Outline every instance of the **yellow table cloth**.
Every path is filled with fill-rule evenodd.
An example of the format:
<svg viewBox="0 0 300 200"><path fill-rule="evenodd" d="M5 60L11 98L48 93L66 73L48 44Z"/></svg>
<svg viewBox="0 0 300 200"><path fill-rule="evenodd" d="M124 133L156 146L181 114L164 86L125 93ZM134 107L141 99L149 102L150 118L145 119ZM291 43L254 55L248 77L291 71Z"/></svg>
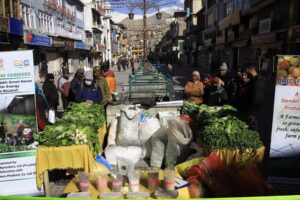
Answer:
<svg viewBox="0 0 300 200"><path fill-rule="evenodd" d="M78 177L74 177L65 188L63 192L64 193L79 192L79 181ZM100 193L97 189L96 183L96 179L95 175L94 175L90 177L90 184L89 191L91 194L93 199L99 198L98 197ZM139 189L141 192L145 192L148 191L147 186L147 174L145 171L141 171L140 178L140 185ZM178 190L178 197L176 198L182 199L186 199L190 198L189 192L187 187L185 187ZM111 182L110 177L108 181L108 186L106 189L107 192L111 192ZM160 180L162 180L163 175L162 176L162 171L161 169L159 174ZM161 189L163 188L162 181L159 188Z"/></svg>
<svg viewBox="0 0 300 200"><path fill-rule="evenodd" d="M93 173L93 167L94 161L91 149L88 145L72 145L74 146L55 147L51 147L39 146L37 150L36 165L36 182L39 189L42 187L43 181L43 174L46 170L57 169L82 169L88 173Z"/></svg>

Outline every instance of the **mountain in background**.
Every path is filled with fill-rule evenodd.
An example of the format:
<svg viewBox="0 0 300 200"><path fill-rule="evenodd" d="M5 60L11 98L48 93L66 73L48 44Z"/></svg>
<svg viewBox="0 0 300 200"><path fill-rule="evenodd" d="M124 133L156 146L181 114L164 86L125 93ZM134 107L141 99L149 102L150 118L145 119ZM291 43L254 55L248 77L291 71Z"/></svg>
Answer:
<svg viewBox="0 0 300 200"><path fill-rule="evenodd" d="M161 11L162 15L161 19L159 21L156 17L155 13L152 15L147 17L147 27L152 27L156 25L163 25L170 24L166 21L174 16L173 15L173 14L168 13L163 11ZM120 23L125 25L127 27L133 27L142 28L143 26L143 19L136 19L136 15L133 20L129 19L127 15L127 17L120 22Z"/></svg>

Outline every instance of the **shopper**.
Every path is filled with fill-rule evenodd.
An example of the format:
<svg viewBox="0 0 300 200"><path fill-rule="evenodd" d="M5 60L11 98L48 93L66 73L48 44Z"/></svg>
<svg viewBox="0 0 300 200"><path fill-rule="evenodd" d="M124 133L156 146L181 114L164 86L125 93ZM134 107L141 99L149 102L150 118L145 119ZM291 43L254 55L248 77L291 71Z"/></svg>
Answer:
<svg viewBox="0 0 300 200"><path fill-rule="evenodd" d="M225 90L228 91L228 87L230 82L232 79L230 72L229 73L227 65L224 61L221 66L219 68L219 72L217 76L221 79L221 82Z"/></svg>
<svg viewBox="0 0 300 200"><path fill-rule="evenodd" d="M69 70L67 69L63 69L62 72L63 75L58 79L57 84L57 88L61 95L61 99L63 104L63 108L65 111L69 103L69 99L68 98L71 85L72 77L69 77Z"/></svg>
<svg viewBox="0 0 300 200"><path fill-rule="evenodd" d="M208 105L211 106L216 106L225 105L223 104L227 103L228 99L227 93L223 87L221 83L221 81L219 77L214 77L212 80L212 85L207 88L208 89L204 91L206 92L205 95L208 96L204 99L208 102L204 102Z"/></svg>
<svg viewBox="0 0 300 200"><path fill-rule="evenodd" d="M198 71L194 71L192 74L192 80L187 82L187 83L185 86L185 87L184 91L186 95L188 100L192 101L197 105L199 105L203 103L204 87L203 83L200 80L200 74Z"/></svg>
<svg viewBox="0 0 300 200"><path fill-rule="evenodd" d="M46 78L45 82L42 87L43 91L43 92L45 95L46 99L48 103L49 109L51 108L52 109L56 112L57 111L57 107L59 104L59 94L56 85L54 83L54 75L52 73L48 73L46 76Z"/></svg>
<svg viewBox="0 0 300 200"><path fill-rule="evenodd" d="M85 73L84 80L76 91L77 93L75 97L75 101L80 103L83 102L91 103L95 104L96 103L100 104L102 102L103 96L100 88L96 83L93 77L93 73L90 71L89 71Z"/></svg>
<svg viewBox="0 0 300 200"><path fill-rule="evenodd" d="M238 90L237 93L237 97L236 97L238 101L237 102L236 106L238 110L238 112L244 115L246 115L246 113L247 109L250 104L250 99L251 99L249 90L249 86L250 78L245 70L242 70L242 82L241 86Z"/></svg>
<svg viewBox="0 0 300 200"><path fill-rule="evenodd" d="M78 100L79 96L78 98L81 88L82 83L83 85L84 79L84 70L82 68L78 68L73 79L72 79L70 88L68 97L68 101L71 102L76 102L76 97Z"/></svg>
<svg viewBox="0 0 300 200"><path fill-rule="evenodd" d="M241 88L243 83L242 76L242 70L241 68L237 68L235 72L235 76L229 81L227 93L228 93L228 102L230 105L237 106L238 99L237 98L238 92Z"/></svg>
<svg viewBox="0 0 300 200"><path fill-rule="evenodd" d="M115 73L111 70L110 70L108 65L105 65L101 67L101 70L104 76L107 81L110 92L111 95L113 93L116 92L116 80Z"/></svg>
<svg viewBox="0 0 300 200"><path fill-rule="evenodd" d="M105 79L101 70L99 66L98 66L93 69L93 76L96 83L99 87L100 87L101 91L103 97L101 103L103 105L107 105L109 103L110 99L110 95L109 86L106 79Z"/></svg>
<svg viewBox="0 0 300 200"><path fill-rule="evenodd" d="M46 114L48 111L48 104L45 96L43 92L40 88L38 84L36 83L35 82L35 86L36 110L36 114L38 126L39 131L43 131L45 127L48 123L48 118L47 120Z"/></svg>
<svg viewBox="0 0 300 200"><path fill-rule="evenodd" d="M256 67L255 65L251 64L246 69L246 71L250 79L249 86L249 103L247 108L243 116L247 116L247 121L249 125L250 128L254 130L259 131L259 122L264 100L265 90L265 86L263 77L257 72Z"/></svg>

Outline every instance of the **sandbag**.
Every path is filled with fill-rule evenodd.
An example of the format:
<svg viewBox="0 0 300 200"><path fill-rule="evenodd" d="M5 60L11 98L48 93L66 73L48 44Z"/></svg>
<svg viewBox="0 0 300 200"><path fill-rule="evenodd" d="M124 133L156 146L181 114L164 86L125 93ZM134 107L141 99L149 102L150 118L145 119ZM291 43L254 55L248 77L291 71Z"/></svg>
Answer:
<svg viewBox="0 0 300 200"><path fill-rule="evenodd" d="M143 110L136 107L130 107L121 110L121 116L118 123L117 130L117 145L122 146L140 146L138 131L139 131L139 123L140 117L139 112L140 114Z"/></svg>
<svg viewBox="0 0 300 200"><path fill-rule="evenodd" d="M154 117L148 116L142 118L139 124L139 128L138 135L141 146L142 145L147 142L154 133L160 128L160 124L158 119ZM145 116L144 114L143 116Z"/></svg>
<svg viewBox="0 0 300 200"><path fill-rule="evenodd" d="M114 145L116 145L117 131L118 119L117 117L110 123L109 130L107 145L109 146Z"/></svg>
<svg viewBox="0 0 300 200"><path fill-rule="evenodd" d="M112 165L117 165L117 158L125 158L135 164L136 163L138 162L141 156L142 150L142 148L141 147L133 146L124 147L120 146L107 146L104 151L105 157L108 162Z"/></svg>
<svg viewBox="0 0 300 200"><path fill-rule="evenodd" d="M165 149L167 144L168 138L167 133L167 129L163 127L162 127L157 131L156 131L154 135L151 138L151 144L152 148L151 152L150 165L151 167L160 168L161 168L163 160L165 153Z"/></svg>

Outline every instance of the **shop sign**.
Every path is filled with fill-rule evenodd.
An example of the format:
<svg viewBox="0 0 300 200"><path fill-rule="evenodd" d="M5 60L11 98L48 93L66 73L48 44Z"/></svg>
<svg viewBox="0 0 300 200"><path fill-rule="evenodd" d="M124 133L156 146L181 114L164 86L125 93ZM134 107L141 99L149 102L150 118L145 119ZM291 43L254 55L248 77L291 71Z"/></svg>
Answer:
<svg viewBox="0 0 300 200"><path fill-rule="evenodd" d="M271 33L258 34L260 35L251 36L251 41L252 45L256 45L270 43L275 43L276 41L276 33L274 32L269 32Z"/></svg>
<svg viewBox="0 0 300 200"><path fill-rule="evenodd" d="M300 89L300 70L293 66L299 66L300 56L280 55L277 58L277 70L276 83L274 104L273 119L271 140L270 153L270 157L292 157L300 155Z"/></svg>
<svg viewBox="0 0 300 200"><path fill-rule="evenodd" d="M33 138L33 132L38 132L37 129L35 109L35 91L33 54L33 50L20 51L0 52L0 98L1 102L0 107L2 117L0 121L5 122L0 124L4 126L0 133L1 137L6 138L0 141L2 150L6 152L0 153L0 195L41 195L41 191L37 190L36 185L36 172L35 168L36 162L36 150L18 150L26 147L33 147L37 145ZM26 138L22 135L26 133ZM24 132L25 127L28 129ZM32 132L29 131L30 128Z"/></svg>
<svg viewBox="0 0 300 200"><path fill-rule="evenodd" d="M240 24L240 10L238 10L233 12L232 12L225 18L221 20L220 19L219 26L219 30L224 30L230 26L231 26L235 25Z"/></svg>
<svg viewBox="0 0 300 200"><path fill-rule="evenodd" d="M10 33L14 35L21 36L25 35L24 34L23 26L23 22L21 20L14 18L10 18Z"/></svg>
<svg viewBox="0 0 300 200"><path fill-rule="evenodd" d="M61 39L55 38L52 37L52 47L58 47L56 48L63 47L65 46L65 41Z"/></svg>
<svg viewBox="0 0 300 200"><path fill-rule="evenodd" d="M9 43L9 37L8 33L1 33L0 31L0 43L10 44Z"/></svg>
<svg viewBox="0 0 300 200"><path fill-rule="evenodd" d="M26 33L25 36L25 43L30 45L34 45L50 47L52 44L51 38L44 36L35 35L35 34Z"/></svg>
<svg viewBox="0 0 300 200"><path fill-rule="evenodd" d="M84 42L80 41L75 41L74 47L76 48L74 49L86 49L86 47L84 46L86 46Z"/></svg>
<svg viewBox="0 0 300 200"><path fill-rule="evenodd" d="M66 40L65 43L65 49L68 50L74 50L74 41L68 40Z"/></svg>
<svg viewBox="0 0 300 200"><path fill-rule="evenodd" d="M9 18L5 17L0 17L0 31L3 32L9 32Z"/></svg>

